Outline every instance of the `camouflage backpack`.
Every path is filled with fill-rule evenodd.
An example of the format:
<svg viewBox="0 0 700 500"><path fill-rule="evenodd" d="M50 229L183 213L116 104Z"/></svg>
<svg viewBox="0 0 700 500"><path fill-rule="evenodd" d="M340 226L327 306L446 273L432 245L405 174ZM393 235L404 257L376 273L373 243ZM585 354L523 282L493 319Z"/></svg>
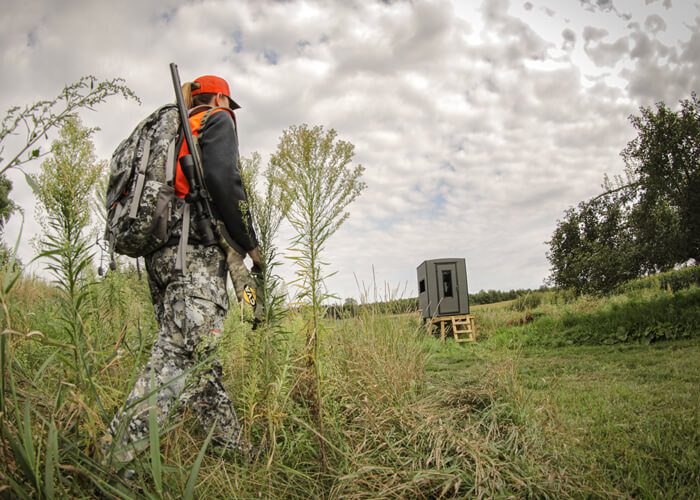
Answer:
<svg viewBox="0 0 700 500"><path fill-rule="evenodd" d="M151 253L169 241L176 201L173 188L175 167L179 150L180 122L177 106L170 104L161 107L144 119L117 148L110 161L108 186L106 195L107 217L105 236L109 243L110 251L133 257L140 257Z"/></svg>

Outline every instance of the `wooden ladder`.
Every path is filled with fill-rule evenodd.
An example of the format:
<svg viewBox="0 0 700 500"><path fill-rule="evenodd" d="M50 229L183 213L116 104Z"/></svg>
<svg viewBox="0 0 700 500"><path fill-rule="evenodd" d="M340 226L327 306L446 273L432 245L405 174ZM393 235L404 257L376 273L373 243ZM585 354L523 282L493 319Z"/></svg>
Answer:
<svg viewBox="0 0 700 500"><path fill-rule="evenodd" d="M452 332L456 342L472 342L476 341L476 332L475 319L473 315L465 315L461 317L451 317L452 327Z"/></svg>
<svg viewBox="0 0 700 500"><path fill-rule="evenodd" d="M447 336L448 329L451 330L453 336L456 342L472 342L476 341L476 328L474 315L468 314L467 315L451 316L437 317L432 319L433 324L440 324L440 339L444 342Z"/></svg>

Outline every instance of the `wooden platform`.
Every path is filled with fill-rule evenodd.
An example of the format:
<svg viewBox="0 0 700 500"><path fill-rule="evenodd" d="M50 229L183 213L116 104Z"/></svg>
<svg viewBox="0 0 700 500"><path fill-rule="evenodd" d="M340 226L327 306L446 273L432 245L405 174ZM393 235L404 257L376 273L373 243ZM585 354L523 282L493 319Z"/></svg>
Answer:
<svg viewBox="0 0 700 500"><path fill-rule="evenodd" d="M430 320L431 324L439 327L440 339L444 342L447 336L451 333L456 342L475 342L477 334L474 315L468 313L467 315L447 316L435 317Z"/></svg>

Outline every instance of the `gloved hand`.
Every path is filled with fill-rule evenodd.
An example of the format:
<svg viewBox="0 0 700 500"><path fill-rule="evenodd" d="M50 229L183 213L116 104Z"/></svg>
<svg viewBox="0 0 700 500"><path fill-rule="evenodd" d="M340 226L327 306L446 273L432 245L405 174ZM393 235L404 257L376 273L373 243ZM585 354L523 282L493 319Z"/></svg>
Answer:
<svg viewBox="0 0 700 500"><path fill-rule="evenodd" d="M258 279L262 279L263 277L263 272L264 268L262 264L263 263L254 263L251 269L251 273L254 277Z"/></svg>
<svg viewBox="0 0 700 500"><path fill-rule="evenodd" d="M251 269L251 273L256 277L262 279L263 274L264 270L264 265L261 258L260 253L257 247L247 253L253 261L253 265Z"/></svg>

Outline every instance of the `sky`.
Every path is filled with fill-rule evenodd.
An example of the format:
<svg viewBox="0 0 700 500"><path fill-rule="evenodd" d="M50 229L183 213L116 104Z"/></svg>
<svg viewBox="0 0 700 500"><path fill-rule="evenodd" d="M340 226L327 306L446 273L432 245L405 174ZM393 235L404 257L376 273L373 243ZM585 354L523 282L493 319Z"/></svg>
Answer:
<svg viewBox="0 0 700 500"><path fill-rule="evenodd" d="M700 89L700 0L425 0L173 1L3 0L0 28L0 110L55 96L64 85L89 74L102 79L123 77L142 103L113 99L81 114L84 124L101 129L93 136L98 157L106 159L141 119L159 106L174 99L168 64L177 62L183 82L204 74L217 74L229 80L233 97L243 107L237 113L241 154L261 153L265 164L285 128L304 123L336 129L340 138L356 145L353 165L362 164L367 188L349 209L351 216L329 242L323 257L329 262L327 288L342 300L369 291L369 297L416 296L416 267L427 258L466 258L470 292L486 289L539 288L549 275L546 243L566 209L601 192L604 175L619 175L625 168L619 153L635 135L628 116L661 100L676 109L678 102ZM19 255L27 262L36 252L29 242L41 231L35 215L36 202L21 173L14 172L12 197L25 211ZM15 215L6 227L5 241L17 241L21 218ZM282 258L281 274L289 282L295 273L292 262ZM278 245L285 250L290 229L284 228ZM37 172L39 163L27 165L26 172ZM31 269L42 274L40 263Z"/></svg>

